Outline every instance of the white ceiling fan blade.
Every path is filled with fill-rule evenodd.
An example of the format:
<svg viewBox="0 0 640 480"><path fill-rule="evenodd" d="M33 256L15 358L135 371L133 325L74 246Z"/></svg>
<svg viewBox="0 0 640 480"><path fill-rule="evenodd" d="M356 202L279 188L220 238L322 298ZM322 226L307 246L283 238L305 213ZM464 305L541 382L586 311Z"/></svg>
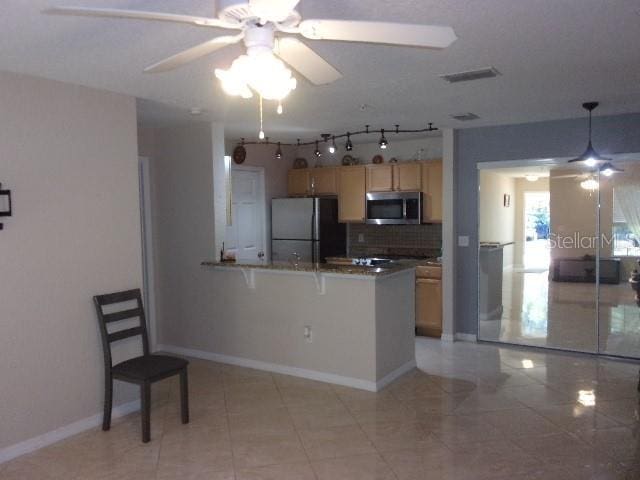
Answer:
<svg viewBox="0 0 640 480"><path fill-rule="evenodd" d="M284 21L296 7L300 0L249 0L250 9L253 14L261 18L276 22Z"/></svg>
<svg viewBox="0 0 640 480"><path fill-rule="evenodd" d="M305 20L299 24L300 33L307 38L315 40L332 40L356 42L378 43L382 44L412 46L439 49L447 47L458 38L451 27L443 26L404 24L379 22L332 20Z"/></svg>
<svg viewBox="0 0 640 480"><path fill-rule="evenodd" d="M321 85L331 83L342 77L341 73L305 44L295 38L289 37L284 37L276 40L274 53L280 57L285 62L314 84Z"/></svg>
<svg viewBox="0 0 640 480"><path fill-rule="evenodd" d="M59 6L45 9L42 13L57 15L64 15L114 18L131 19L183 23L198 26L207 26L231 29L241 29L243 25L223 21L219 19L213 18L184 15L155 12L101 8L71 7Z"/></svg>
<svg viewBox="0 0 640 480"><path fill-rule="evenodd" d="M244 37L244 33L234 36L223 36L215 38L179 53L145 68L144 73L157 73L169 71L227 46L239 42Z"/></svg>

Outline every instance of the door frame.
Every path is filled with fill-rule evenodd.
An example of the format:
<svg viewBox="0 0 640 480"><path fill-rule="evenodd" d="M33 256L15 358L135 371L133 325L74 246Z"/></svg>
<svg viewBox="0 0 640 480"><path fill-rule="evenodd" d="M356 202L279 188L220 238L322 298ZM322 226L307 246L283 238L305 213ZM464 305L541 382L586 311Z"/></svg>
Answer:
<svg viewBox="0 0 640 480"><path fill-rule="evenodd" d="M153 225L151 207L151 188L150 165L150 157L138 156L138 163L139 185L139 197L141 240L142 278L143 282L142 289L146 316L148 325L150 345L151 351L155 351L157 344L156 308L155 285L155 267L153 241Z"/></svg>
<svg viewBox="0 0 640 480"><path fill-rule="evenodd" d="M233 164L231 170L230 186L233 184L233 172L237 171L258 173L258 197L261 199L264 206L261 212L261 218L259 222L262 228L262 240L265 256L264 258L267 263L271 258L271 244L266 240L270 238L270 233L267 229L270 225L270 221L267 222L268 217L270 220L270 204L267 203L266 193L265 168L260 166L242 165ZM231 191L231 208L233 209L233 188ZM233 210L232 211L231 218L233 218Z"/></svg>

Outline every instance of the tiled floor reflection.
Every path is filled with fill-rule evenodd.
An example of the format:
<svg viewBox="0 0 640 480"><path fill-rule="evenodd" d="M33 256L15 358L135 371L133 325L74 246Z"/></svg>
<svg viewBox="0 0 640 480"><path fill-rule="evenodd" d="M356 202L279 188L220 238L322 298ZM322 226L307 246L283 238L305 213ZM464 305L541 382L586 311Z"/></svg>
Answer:
<svg viewBox="0 0 640 480"><path fill-rule="evenodd" d="M600 285L599 300L600 332L597 326L596 285L588 283L554 282L549 280L547 270L537 270L507 269L503 274L502 299L503 309L502 316L480 322L480 338L486 340L588 352L596 352L599 332L600 349L602 353L631 357L640 357L640 309L635 301L635 294L626 282L615 285Z"/></svg>
<svg viewBox="0 0 640 480"><path fill-rule="evenodd" d="M192 414L189 426L179 424L177 386L173 380L158 385L154 392L152 443L140 444L139 417L136 413L116 422L108 433L95 429L0 466L0 479L80 479L283 480L365 480L490 479L507 480L640 479L640 428L637 390L638 365L585 356L510 349L467 343L447 343L419 338L416 351L419 367L377 394L322 383L197 360L190 367Z"/></svg>

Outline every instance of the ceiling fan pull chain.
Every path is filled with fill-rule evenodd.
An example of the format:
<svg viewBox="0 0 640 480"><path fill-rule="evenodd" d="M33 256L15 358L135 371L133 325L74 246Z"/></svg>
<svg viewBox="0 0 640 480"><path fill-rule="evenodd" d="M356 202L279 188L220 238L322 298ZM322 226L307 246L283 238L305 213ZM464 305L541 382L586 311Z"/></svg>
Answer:
<svg viewBox="0 0 640 480"><path fill-rule="evenodd" d="M262 95L259 95L259 116L260 124L259 139L262 140L265 138L265 134L263 128L263 99Z"/></svg>

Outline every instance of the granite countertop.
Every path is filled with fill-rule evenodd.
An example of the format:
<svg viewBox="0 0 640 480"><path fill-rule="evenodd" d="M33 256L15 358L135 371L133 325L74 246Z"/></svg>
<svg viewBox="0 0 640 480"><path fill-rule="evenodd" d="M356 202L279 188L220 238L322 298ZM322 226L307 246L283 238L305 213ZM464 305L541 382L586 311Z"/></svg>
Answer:
<svg viewBox="0 0 640 480"><path fill-rule="evenodd" d="M416 264L400 262L389 264L379 267L370 267L351 265L339 265L327 263L321 263L323 264L302 262L295 264L291 262L271 262L257 263L233 262L203 261L201 265L206 266L235 268L276 270L310 272L338 274L353 275L361 275L379 277L415 268Z"/></svg>

